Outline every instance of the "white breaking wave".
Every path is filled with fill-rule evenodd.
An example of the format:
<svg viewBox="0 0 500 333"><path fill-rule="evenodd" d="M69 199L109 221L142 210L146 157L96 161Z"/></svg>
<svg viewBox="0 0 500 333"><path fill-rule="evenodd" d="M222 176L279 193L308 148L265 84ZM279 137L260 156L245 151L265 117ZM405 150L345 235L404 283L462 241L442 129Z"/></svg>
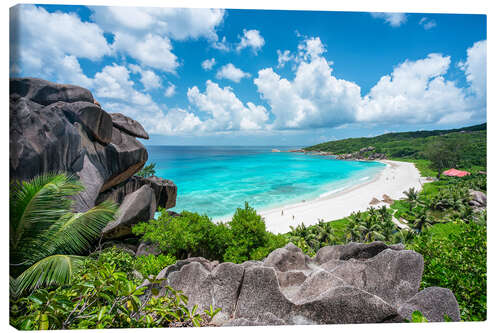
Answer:
<svg viewBox="0 0 500 333"><path fill-rule="evenodd" d="M342 187L322 194L319 197L321 198L338 192L341 191L347 187Z"/></svg>

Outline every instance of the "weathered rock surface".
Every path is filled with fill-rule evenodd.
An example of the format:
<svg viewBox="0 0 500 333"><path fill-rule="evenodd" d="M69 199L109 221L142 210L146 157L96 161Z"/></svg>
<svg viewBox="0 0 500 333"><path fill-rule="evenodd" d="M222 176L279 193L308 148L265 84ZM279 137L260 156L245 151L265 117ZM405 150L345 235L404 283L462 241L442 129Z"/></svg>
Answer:
<svg viewBox="0 0 500 333"><path fill-rule="evenodd" d="M433 322L440 322L445 321L445 314L453 321L460 321L460 313L458 304L454 295L449 289L437 287L430 287L421 291L414 296L399 307L398 311L401 316L411 321L412 313L415 311L420 311L424 317Z"/></svg>
<svg viewBox="0 0 500 333"><path fill-rule="evenodd" d="M121 183L99 194L96 203L99 203L106 200L112 200L121 203L127 194L135 191L144 185L149 185L155 193L156 203L158 207L171 208L175 206L177 194L177 186L171 181L154 176L146 178L135 176L133 176Z"/></svg>
<svg viewBox="0 0 500 333"><path fill-rule="evenodd" d="M485 193L483 192L470 189L469 190L469 194L471 198L469 203L471 206L480 207L486 207L487 205L487 197Z"/></svg>
<svg viewBox="0 0 500 333"><path fill-rule="evenodd" d="M93 103L94 99L90 91L84 88L67 84L59 84L36 78L10 78L10 95L16 98L23 97L44 106L61 101L70 103L80 101Z"/></svg>
<svg viewBox="0 0 500 333"><path fill-rule="evenodd" d="M312 260L292 243L274 251L263 261L248 261L241 264L220 263L197 257L179 261L175 264L167 267L155 278L164 278L163 287L167 284L175 289L182 290L189 299L189 306L198 305L199 312L211 307L222 309L211 323L220 326L249 326L299 324L325 324L403 322L415 310L419 310L431 321L441 321L445 313L454 320L459 320L458 306L451 291L441 288L428 288L418 293L423 269L423 260L421 254L406 250L400 244L389 246L379 241L368 244L351 243L344 245L323 247ZM160 295L167 293L164 287Z"/></svg>
<svg viewBox="0 0 500 333"><path fill-rule="evenodd" d="M113 126L130 135L136 137L147 139L149 139L149 136L140 123L120 113L111 113L110 115L112 119Z"/></svg>
<svg viewBox="0 0 500 333"><path fill-rule="evenodd" d="M108 239L119 238L130 235L131 235L131 227L139 222L144 222L151 219L156 211L156 201L154 192L149 185L143 185L141 188L134 192L127 195L119 208L117 216L115 220L111 222L102 230L103 238Z"/></svg>
<svg viewBox="0 0 500 333"><path fill-rule="evenodd" d="M84 211L109 198L120 204L128 194L135 192L147 184L154 193L154 199L151 203L150 211L158 206L170 208L175 206L177 189L173 182L155 177L146 180L136 177L130 181L131 177L142 168L148 158L147 150L135 137L148 138L147 134L139 123L121 114L110 115L97 104L89 90L71 85L58 84L35 78L15 78L10 80L10 180L27 180L44 173L53 172L65 172L76 176L84 186L85 190L76 195L73 210Z"/></svg>

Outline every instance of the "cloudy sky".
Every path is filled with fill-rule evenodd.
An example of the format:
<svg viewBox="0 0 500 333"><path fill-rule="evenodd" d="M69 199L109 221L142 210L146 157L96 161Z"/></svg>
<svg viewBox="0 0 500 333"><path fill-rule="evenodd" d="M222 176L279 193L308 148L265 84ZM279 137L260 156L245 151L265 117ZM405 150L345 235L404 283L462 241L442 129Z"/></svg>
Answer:
<svg viewBox="0 0 500 333"><path fill-rule="evenodd" d="M123 113L141 122L152 138L145 144L248 145L283 145L302 146L346 137L369 136L396 131L462 127L486 121L486 15L477 15L243 10L23 5L11 8L11 76L32 76L62 83L72 83L88 88L106 111Z"/></svg>

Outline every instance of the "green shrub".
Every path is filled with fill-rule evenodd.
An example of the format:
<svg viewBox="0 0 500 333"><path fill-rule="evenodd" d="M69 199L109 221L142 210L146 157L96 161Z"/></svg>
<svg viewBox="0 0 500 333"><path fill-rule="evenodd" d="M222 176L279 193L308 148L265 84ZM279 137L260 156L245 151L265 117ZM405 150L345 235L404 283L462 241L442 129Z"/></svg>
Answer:
<svg viewBox="0 0 500 333"><path fill-rule="evenodd" d="M175 264L176 258L168 254L166 255L161 254L159 255L153 255L152 254L145 256L139 256L135 258L134 263L134 268L141 273L143 277L147 277L151 275L156 276L162 270L166 267L170 265Z"/></svg>
<svg viewBox="0 0 500 333"><path fill-rule="evenodd" d="M11 325L21 330L50 329L65 329L114 328L135 328L181 326L201 326L207 319L206 315L201 316L195 314L195 308L187 309L187 297L180 292L167 287L169 291L166 296L155 298L144 294L145 287L139 288L138 282L131 280L126 273L118 269L115 260L125 267L132 265L132 257L117 250L110 250L102 253L97 260L89 259L85 261L80 270L76 272L74 280L71 284L49 289L38 289L29 296L18 299L11 299L10 314ZM152 281L154 285L152 292L157 294L159 281Z"/></svg>
<svg viewBox="0 0 500 333"><path fill-rule="evenodd" d="M214 224L207 216L184 211L177 217L172 217L164 210L160 210L160 214L159 218L135 225L132 230L137 235L142 236L143 240L151 242L157 245L163 253L168 254L177 258L183 258L195 256L200 256L213 260L220 259L225 252L226 244L226 239L230 236L226 226Z"/></svg>
<svg viewBox="0 0 500 333"><path fill-rule="evenodd" d="M168 212L161 210L159 218L145 223L140 223L133 227L133 232L144 240L156 244L163 253L179 259L183 259L188 257L201 256L211 260L228 261L239 263L248 260L259 260L264 258L273 250L286 244L286 238L281 235L275 235L266 231L264 220L247 203L244 208L238 208L229 224L219 223L213 223L207 216L185 211L176 217L169 216Z"/></svg>
<svg viewBox="0 0 500 333"><path fill-rule="evenodd" d="M425 264L421 287L439 286L452 290L460 306L462 320L469 321L479 321L486 320L486 226L472 222L468 223L458 220L456 224L456 230L450 233L445 237L433 237L431 230L425 232L410 245L411 249L423 255Z"/></svg>
<svg viewBox="0 0 500 333"><path fill-rule="evenodd" d="M228 261L238 263L243 262L252 258L259 259L266 251L267 245L269 238L269 234L266 230L265 221L257 214L255 209L251 208L246 202L244 209L238 207L232 219L229 223L231 239L227 250L224 256L224 261Z"/></svg>

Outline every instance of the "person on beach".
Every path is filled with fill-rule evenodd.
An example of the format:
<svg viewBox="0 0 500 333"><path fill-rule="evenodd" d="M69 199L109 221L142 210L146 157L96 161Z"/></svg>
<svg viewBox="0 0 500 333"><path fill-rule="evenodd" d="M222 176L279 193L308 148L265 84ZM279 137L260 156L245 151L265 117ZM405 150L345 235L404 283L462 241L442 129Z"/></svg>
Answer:
<svg viewBox="0 0 500 333"><path fill-rule="evenodd" d="M281 212L281 216L285 215L284 214L283 209Z"/></svg>

